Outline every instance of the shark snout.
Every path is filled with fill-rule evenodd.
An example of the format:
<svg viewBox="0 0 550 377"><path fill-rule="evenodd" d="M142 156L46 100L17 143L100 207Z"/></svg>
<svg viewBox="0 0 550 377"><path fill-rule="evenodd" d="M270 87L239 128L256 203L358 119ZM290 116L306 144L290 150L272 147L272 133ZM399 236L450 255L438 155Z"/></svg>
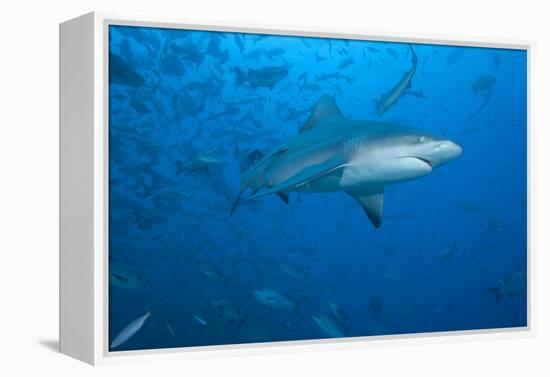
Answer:
<svg viewBox="0 0 550 377"><path fill-rule="evenodd" d="M444 140L439 142L439 143L436 147L432 157L430 160L433 167L438 166L453 160L457 158L461 155L463 151L461 146L454 142L449 140Z"/></svg>
<svg viewBox="0 0 550 377"><path fill-rule="evenodd" d="M446 140L442 141L438 148L440 152L446 155L447 155L450 160L457 158L462 154L462 147L454 142L449 140Z"/></svg>

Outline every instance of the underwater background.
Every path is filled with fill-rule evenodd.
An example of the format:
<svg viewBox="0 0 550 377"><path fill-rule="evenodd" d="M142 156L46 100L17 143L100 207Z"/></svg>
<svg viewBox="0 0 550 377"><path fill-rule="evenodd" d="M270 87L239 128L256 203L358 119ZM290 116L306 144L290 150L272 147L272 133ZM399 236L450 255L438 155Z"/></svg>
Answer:
<svg viewBox="0 0 550 377"><path fill-rule="evenodd" d="M527 56L524 50L464 47L238 33L123 26L109 26L109 340L112 351L464 330L523 327L527 324ZM275 195L254 199L243 198L233 216L228 214L240 187L240 174L253 164L255 153L268 151L297 132L309 117L313 106L325 94L332 97L347 118L394 122L425 130L457 142L464 150L459 158L421 178L385 187L383 225L376 230L356 202L344 193L291 193L288 205ZM388 109L379 105L407 73L413 73L411 84Z"/></svg>

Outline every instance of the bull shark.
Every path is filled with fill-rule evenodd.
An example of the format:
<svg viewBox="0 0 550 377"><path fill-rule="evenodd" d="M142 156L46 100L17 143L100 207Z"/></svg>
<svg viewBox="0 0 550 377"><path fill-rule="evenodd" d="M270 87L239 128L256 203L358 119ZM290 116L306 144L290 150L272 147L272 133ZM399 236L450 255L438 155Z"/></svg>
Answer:
<svg viewBox="0 0 550 377"><path fill-rule="evenodd" d="M258 198L277 193L287 204L289 192L344 192L353 197L360 205L374 226L378 229L382 224L384 186L407 181L427 175L434 169L459 157L463 149L454 142L432 134L426 131L388 122L361 120L352 120L344 116L332 98L324 94L314 107L309 118L296 135L286 140L260 159L255 165L241 175L241 184L239 192L229 213L233 214L243 193L250 188L252 192L250 198Z"/></svg>
<svg viewBox="0 0 550 377"><path fill-rule="evenodd" d="M417 66L418 59L411 45L409 45L411 53L411 66L410 70L404 73L402 77L395 85L391 90L381 96L379 100L375 101L376 106L377 110L380 115L388 111L390 107L394 105L403 95L407 94L409 90L412 86L412 80L415 74Z"/></svg>

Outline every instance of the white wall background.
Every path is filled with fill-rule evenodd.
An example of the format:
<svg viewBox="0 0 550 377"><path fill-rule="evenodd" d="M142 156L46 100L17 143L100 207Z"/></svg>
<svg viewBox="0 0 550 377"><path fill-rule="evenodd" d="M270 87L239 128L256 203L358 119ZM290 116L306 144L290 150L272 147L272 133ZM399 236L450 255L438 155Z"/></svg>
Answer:
<svg viewBox="0 0 550 377"><path fill-rule="evenodd" d="M545 1L506 1L376 0L299 1L295 0L250 1L244 0L112 0L42 1L20 0L2 2L0 29L0 94L2 98L0 109L0 250L3 258L0 264L0 375L6 376L54 374L76 376L99 375L112 376L179 375L255 376L338 375L462 376L467 375L529 376L550 375L550 353L548 253L548 199L549 126L550 42L549 12L544 7ZM537 194L532 203L536 213L533 246L537 254L537 334L535 338L437 344L405 345L355 350L198 360L176 363L92 368L54 352L57 345L58 319L58 23L91 10L115 11L216 21L229 20L361 28L368 30L446 34L452 36L478 36L496 38L524 38L537 40L535 80L532 100L535 107L533 124L536 129L536 173L533 180Z"/></svg>

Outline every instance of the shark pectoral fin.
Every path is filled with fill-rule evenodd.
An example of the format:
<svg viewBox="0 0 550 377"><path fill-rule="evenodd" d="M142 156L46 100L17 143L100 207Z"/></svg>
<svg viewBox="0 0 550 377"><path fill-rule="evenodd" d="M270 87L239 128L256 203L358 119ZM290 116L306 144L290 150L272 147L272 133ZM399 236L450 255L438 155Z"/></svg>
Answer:
<svg viewBox="0 0 550 377"><path fill-rule="evenodd" d="M279 191L281 192L277 192L277 194L281 199L282 200L287 204L289 203L289 192L287 191Z"/></svg>
<svg viewBox="0 0 550 377"><path fill-rule="evenodd" d="M310 129L314 127L321 122L330 119L338 117L343 118L344 117L341 111L335 103L333 99L324 93L315 105L309 118L306 122L300 129L297 133L301 133Z"/></svg>
<svg viewBox="0 0 550 377"><path fill-rule="evenodd" d="M369 219L376 228L380 227L382 222L383 208L383 187L381 189L375 192L363 194L357 194L349 193L353 198L357 200L367 215Z"/></svg>
<svg viewBox="0 0 550 377"><path fill-rule="evenodd" d="M266 190L250 197L250 199L253 199L266 196L274 193L287 192L308 182L330 173L342 167L347 161L344 157L335 156L319 164L309 166L305 168L298 173L292 176L286 180L280 183L270 187Z"/></svg>

